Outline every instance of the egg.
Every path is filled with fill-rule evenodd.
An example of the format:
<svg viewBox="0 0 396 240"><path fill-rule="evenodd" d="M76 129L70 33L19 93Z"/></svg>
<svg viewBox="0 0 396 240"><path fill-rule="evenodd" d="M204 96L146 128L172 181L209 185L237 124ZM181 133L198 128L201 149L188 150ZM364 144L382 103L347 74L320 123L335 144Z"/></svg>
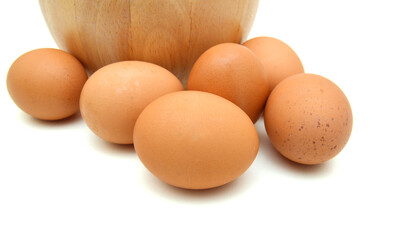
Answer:
<svg viewBox="0 0 396 240"><path fill-rule="evenodd" d="M181 83L174 75L167 70L159 66L149 63L137 61L125 61L108 65L98 70L89 78L84 87L81 94L80 106L82 117L89 128L99 137L109 142L121 144L133 144L133 131L135 123L140 113L150 102L163 95L171 92L183 90Z"/></svg>
<svg viewBox="0 0 396 240"><path fill-rule="evenodd" d="M205 189L220 186L232 181L244 173L253 162L257 154L259 146L258 136L255 127L248 116L241 109L231 102L213 94L197 91L182 91L168 94L159 98L151 103L143 110L136 123L134 131L134 145L137 155L148 170L160 179L171 185L188 189Z"/></svg>
<svg viewBox="0 0 396 240"><path fill-rule="evenodd" d="M246 112L253 122L257 121L263 111L264 105L269 93L269 88L266 73L259 59L247 48L238 44L230 43L224 43L215 46L204 52L194 64L188 79L187 90L193 90L204 91L218 95L229 100L237 105Z"/></svg>
<svg viewBox="0 0 396 240"><path fill-rule="evenodd" d="M82 64L73 56L63 51L56 49L45 48L31 51L24 54L14 61L9 70L7 76L7 89L12 99L19 108L28 114L36 118L44 120L59 120L70 116L76 113L79 108L79 99L82 88L87 79L87 74Z"/></svg>
<svg viewBox="0 0 396 240"><path fill-rule="evenodd" d="M243 45L248 48L252 50L258 57L267 73L268 77L269 86L269 90L272 91L277 84L286 78L293 75L300 73L304 73L304 69L302 64L299 58L292 48L285 43L278 39L270 37L256 37L245 42Z"/></svg>
<svg viewBox="0 0 396 240"><path fill-rule="evenodd" d="M353 119L351 108L347 98L339 87L329 80L321 76L313 74L297 74L282 81L272 92L269 97L265 108L264 115L265 127L270 140L275 148L284 156L292 161L304 164L318 164L331 159L337 155L344 147L347 143L352 131Z"/></svg>

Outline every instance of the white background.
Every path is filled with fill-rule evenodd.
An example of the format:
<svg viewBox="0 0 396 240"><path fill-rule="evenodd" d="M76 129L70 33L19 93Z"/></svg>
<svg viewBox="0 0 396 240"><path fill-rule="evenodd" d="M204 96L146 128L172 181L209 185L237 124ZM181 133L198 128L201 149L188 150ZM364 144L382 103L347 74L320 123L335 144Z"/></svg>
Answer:
<svg viewBox="0 0 396 240"><path fill-rule="evenodd" d="M266 136L262 119L256 125L260 138L260 151L251 168L239 179L223 187L204 191L187 191L168 186L151 175L140 162L131 146L122 146L106 143L90 132L79 115L63 121L47 122L36 120L26 115L14 105L6 90L6 76L8 68L17 57L27 51L42 47L56 47L43 20L37 1L4 1L0 7L1 36L0 41L0 111L0 240L24 239L226 239L396 239L396 119L395 115L396 103L396 11L393 0L364 1L350 0L319 1L313 0L262 0L250 37L263 35L276 37L289 44L299 54L307 72L323 75L338 84L350 100L354 116L354 129L348 145L336 158L322 165L310 167L296 164L284 159L272 147Z"/></svg>

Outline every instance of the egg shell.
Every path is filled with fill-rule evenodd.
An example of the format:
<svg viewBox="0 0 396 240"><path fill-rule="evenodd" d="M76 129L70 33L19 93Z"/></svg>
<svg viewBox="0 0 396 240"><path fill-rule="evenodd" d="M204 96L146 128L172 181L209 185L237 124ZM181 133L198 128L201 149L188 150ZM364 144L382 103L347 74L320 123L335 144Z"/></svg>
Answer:
<svg viewBox="0 0 396 240"><path fill-rule="evenodd" d="M212 47L201 55L194 65L189 76L187 87L188 90L197 90L212 93L227 99L234 103L247 113L253 122L257 121L263 111L264 105L269 93L269 88L266 73L259 59L247 48L241 45L232 43L224 43Z"/></svg>
<svg viewBox="0 0 396 240"><path fill-rule="evenodd" d="M74 114L78 111L80 94L84 84L87 79L87 74L82 64L73 56L68 53L57 49L44 48L30 51L17 58L10 68L7 75L7 88L10 95L13 100L18 107L28 114L36 118L44 120L59 120L70 116Z"/></svg>
<svg viewBox="0 0 396 240"><path fill-rule="evenodd" d="M82 91L80 105L82 117L87 125L96 135L109 142L121 144L133 144L133 131L136 120L141 112L150 102L163 95L171 92L184 90L181 83L174 75L167 70L154 64L137 61L125 61L108 65L100 69L89 78Z"/></svg>
<svg viewBox="0 0 396 240"><path fill-rule="evenodd" d="M300 73L304 73L304 69L302 63L297 55L292 48L282 41L278 39L270 37L256 37L245 42L243 45L253 51L257 55L266 71L269 85L269 91L272 91L276 85L286 78L293 75Z"/></svg>
<svg viewBox="0 0 396 240"><path fill-rule="evenodd" d="M151 173L170 185L190 189L205 189L220 186L232 181L244 173L253 162L257 154L259 146L258 136L255 127L248 116L237 106L224 98L208 93L196 91L185 91L168 94L159 98L147 106L137 120L134 131L135 150L141 161Z"/></svg>
<svg viewBox="0 0 396 240"><path fill-rule="evenodd" d="M297 74L286 79L279 84L272 92L269 97L265 108L264 115L265 125L267 133L274 147L284 156L293 161L304 164L318 164L326 161L337 155L344 147L347 143L352 130L353 120L352 111L348 100L340 88L335 84L329 80L321 76L313 74Z"/></svg>

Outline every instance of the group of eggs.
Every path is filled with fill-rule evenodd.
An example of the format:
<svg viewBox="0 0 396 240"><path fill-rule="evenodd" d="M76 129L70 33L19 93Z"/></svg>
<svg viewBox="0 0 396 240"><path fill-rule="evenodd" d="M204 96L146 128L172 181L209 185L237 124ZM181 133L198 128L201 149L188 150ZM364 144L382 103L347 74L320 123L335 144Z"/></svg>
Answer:
<svg viewBox="0 0 396 240"><path fill-rule="evenodd" d="M187 189L205 189L223 185L242 175L250 166L258 154L259 138L254 124L263 113L266 131L274 147L286 158L302 164L319 164L336 156L346 144L352 131L352 112L346 96L333 82L319 75L304 73L303 65L294 51L282 41L269 37L258 37L241 44L225 43L214 46L202 54L193 66L187 84L187 91L171 72L155 64L138 61L126 61L114 63L101 68L88 78L85 69L77 59L68 53L55 49L37 49L24 54L13 63L7 75L7 88L12 99L22 110L34 117L45 120L57 120L71 116L79 110L86 124L96 135L109 142L120 144L133 144L137 155L149 171L168 184Z"/></svg>

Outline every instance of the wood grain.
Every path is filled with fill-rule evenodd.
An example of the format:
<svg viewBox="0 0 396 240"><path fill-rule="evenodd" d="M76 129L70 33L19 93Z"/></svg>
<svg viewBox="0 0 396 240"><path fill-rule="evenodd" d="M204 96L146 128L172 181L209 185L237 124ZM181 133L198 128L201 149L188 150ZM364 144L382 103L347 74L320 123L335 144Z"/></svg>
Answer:
<svg viewBox="0 0 396 240"><path fill-rule="evenodd" d="M90 74L103 66L114 62L128 60L138 60L150 62L163 66L175 74L185 86L190 69L197 58L210 47L223 42L232 42L239 43L246 39L254 20L259 0L121 0L39 0L42 12L51 33L59 47L77 57L85 66Z"/></svg>

